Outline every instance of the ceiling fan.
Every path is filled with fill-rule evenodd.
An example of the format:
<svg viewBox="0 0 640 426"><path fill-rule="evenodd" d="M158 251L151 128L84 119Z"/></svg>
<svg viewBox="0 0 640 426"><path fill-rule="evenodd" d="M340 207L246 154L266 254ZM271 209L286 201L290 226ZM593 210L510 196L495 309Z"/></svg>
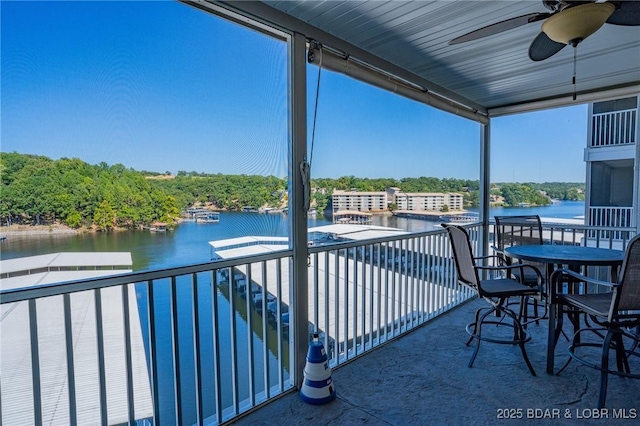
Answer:
<svg viewBox="0 0 640 426"><path fill-rule="evenodd" d="M640 26L640 1L584 1L542 0L543 5L551 12L538 12L512 18L495 23L473 31L451 40L449 44L458 44L490 36L534 22L543 21L541 31L531 44L528 51L530 59L534 61L541 61L554 55L567 45L571 45L575 48L579 43L595 32L605 23L626 26Z"/></svg>

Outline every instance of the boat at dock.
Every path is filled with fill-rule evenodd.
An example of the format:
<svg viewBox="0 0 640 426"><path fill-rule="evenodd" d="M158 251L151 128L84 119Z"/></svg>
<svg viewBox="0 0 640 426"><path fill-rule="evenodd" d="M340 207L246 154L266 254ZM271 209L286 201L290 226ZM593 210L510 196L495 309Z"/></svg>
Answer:
<svg viewBox="0 0 640 426"><path fill-rule="evenodd" d="M208 212L206 213L202 213L195 216L195 219L196 223L208 224L209 223L219 223L220 219L220 214L217 212Z"/></svg>
<svg viewBox="0 0 640 426"><path fill-rule="evenodd" d="M392 214L397 217L411 219L416 219L430 221L440 223L471 223L479 221L479 216L477 213L464 211L459 211L449 212L445 214L435 211L408 211L405 210L401 211L396 211Z"/></svg>
<svg viewBox="0 0 640 426"><path fill-rule="evenodd" d="M166 232L167 230L167 224L162 222L153 222L149 228L150 233L151 232Z"/></svg>
<svg viewBox="0 0 640 426"><path fill-rule="evenodd" d="M336 224L349 224L370 225L372 222L372 214L367 212L348 210L341 210L333 213L333 222Z"/></svg>
<svg viewBox="0 0 640 426"><path fill-rule="evenodd" d="M202 208L190 208L185 211L184 216L193 220L197 223L218 223L220 220L220 213L212 211L208 209Z"/></svg>

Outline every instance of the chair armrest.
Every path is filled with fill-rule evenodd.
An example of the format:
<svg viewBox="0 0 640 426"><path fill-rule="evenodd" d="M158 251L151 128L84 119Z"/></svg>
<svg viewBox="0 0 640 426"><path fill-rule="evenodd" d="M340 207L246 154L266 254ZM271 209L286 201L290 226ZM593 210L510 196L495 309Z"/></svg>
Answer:
<svg viewBox="0 0 640 426"><path fill-rule="evenodd" d="M491 259L497 259L498 263L499 264L507 266L506 262L505 264L505 259L498 255L488 255L484 256L474 257L475 262L476 261L478 260Z"/></svg>
<svg viewBox="0 0 640 426"><path fill-rule="evenodd" d="M509 272L514 269L520 269L522 270L526 268L533 270L537 277L537 282L538 288L542 289L542 283L543 279L542 275L539 270L535 267L531 265L525 264L511 264L513 265L495 266L475 266L475 268L479 270L496 271L505 271Z"/></svg>
<svg viewBox="0 0 640 426"><path fill-rule="evenodd" d="M598 285L610 288L615 288L620 284L606 281L599 280L592 278L586 276L574 271L565 268L554 271L551 277L552 283L556 284L560 283L563 278L567 276L570 276L584 282Z"/></svg>
<svg viewBox="0 0 640 426"><path fill-rule="evenodd" d="M506 256L504 251L497 247L492 245L491 248L494 252L498 253L498 255L502 256Z"/></svg>

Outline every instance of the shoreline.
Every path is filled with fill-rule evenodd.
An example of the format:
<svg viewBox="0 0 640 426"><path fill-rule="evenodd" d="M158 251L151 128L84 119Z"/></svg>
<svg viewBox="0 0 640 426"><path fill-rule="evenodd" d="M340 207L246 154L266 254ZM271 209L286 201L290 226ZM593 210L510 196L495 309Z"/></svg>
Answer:
<svg viewBox="0 0 640 426"><path fill-rule="evenodd" d="M10 226L0 226L0 237L19 236L31 236L54 235L72 235L81 233L84 231L77 230L61 225L12 225Z"/></svg>

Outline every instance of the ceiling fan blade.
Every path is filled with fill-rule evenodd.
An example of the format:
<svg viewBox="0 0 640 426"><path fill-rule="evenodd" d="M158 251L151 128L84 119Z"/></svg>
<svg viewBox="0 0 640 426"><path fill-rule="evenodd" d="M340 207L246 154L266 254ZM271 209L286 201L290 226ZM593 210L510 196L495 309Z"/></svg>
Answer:
<svg viewBox="0 0 640 426"><path fill-rule="evenodd" d="M534 22L548 18L552 14L548 13L533 13L524 15L495 23L473 31L453 39L449 41L449 45L458 44L482 38L512 29Z"/></svg>
<svg viewBox="0 0 640 426"><path fill-rule="evenodd" d="M608 19L606 22L610 24L625 26L640 26L640 1L621 1L619 2L614 2L616 9Z"/></svg>
<svg viewBox="0 0 640 426"><path fill-rule="evenodd" d="M552 56L558 52L567 45L565 44L556 42L550 39L544 32L540 32L536 38L532 42L529 48L529 56L531 60L536 61L541 61L548 58Z"/></svg>

